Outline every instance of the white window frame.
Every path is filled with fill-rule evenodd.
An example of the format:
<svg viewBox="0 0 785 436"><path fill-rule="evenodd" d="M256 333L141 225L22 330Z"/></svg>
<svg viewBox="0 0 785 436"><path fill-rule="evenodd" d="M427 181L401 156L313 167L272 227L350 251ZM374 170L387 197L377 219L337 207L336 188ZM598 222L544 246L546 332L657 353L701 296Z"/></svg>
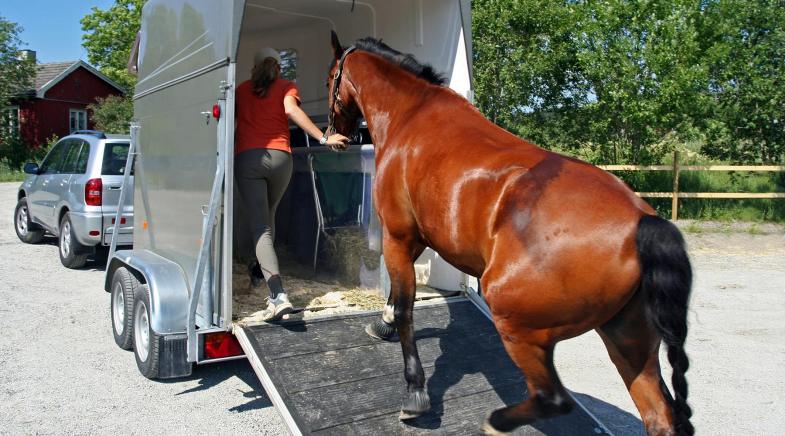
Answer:
<svg viewBox="0 0 785 436"><path fill-rule="evenodd" d="M69 125L70 133L81 130L87 130L88 121L87 116L87 111L84 109L69 109ZM76 126L74 126L74 118L76 121Z"/></svg>
<svg viewBox="0 0 785 436"><path fill-rule="evenodd" d="M7 107L3 109L2 125L1 127L4 132L8 134L17 134L20 132L21 118L21 113L19 105L13 105ZM15 112L15 118L9 115Z"/></svg>

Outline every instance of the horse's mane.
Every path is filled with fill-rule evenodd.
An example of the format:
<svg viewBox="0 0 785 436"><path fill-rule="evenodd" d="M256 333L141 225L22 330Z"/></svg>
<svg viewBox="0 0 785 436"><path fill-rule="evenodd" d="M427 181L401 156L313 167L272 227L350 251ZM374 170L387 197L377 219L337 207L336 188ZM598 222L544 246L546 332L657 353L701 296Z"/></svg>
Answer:
<svg viewBox="0 0 785 436"><path fill-rule="evenodd" d="M379 40L370 37L366 37L356 41L354 45L357 49L379 55L408 71L412 73L416 76L433 84L442 85L446 84L446 78L442 75L434 70L432 66L420 63L412 54L404 54L391 48Z"/></svg>

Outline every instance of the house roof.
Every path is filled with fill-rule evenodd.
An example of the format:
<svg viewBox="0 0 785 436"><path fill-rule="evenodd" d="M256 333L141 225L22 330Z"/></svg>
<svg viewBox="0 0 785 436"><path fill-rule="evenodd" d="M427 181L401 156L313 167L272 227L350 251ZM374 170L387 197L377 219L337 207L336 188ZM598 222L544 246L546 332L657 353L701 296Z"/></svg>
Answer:
<svg viewBox="0 0 785 436"><path fill-rule="evenodd" d="M38 98L43 98L46 92L78 68L82 67L121 92L125 92L125 89L91 66L83 61L79 60L75 61L50 63L38 64L34 84L35 87L34 92Z"/></svg>

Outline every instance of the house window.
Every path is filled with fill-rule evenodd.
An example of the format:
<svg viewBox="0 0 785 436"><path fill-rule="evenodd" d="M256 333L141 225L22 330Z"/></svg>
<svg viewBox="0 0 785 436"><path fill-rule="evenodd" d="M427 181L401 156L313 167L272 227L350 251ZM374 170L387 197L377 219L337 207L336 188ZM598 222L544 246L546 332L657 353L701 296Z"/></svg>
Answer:
<svg viewBox="0 0 785 436"><path fill-rule="evenodd" d="M77 109L69 109L70 119L70 132L72 133L79 130L87 130L87 113L85 110Z"/></svg>
<svg viewBox="0 0 785 436"><path fill-rule="evenodd" d="M19 133L20 123L20 112L18 106L12 106L5 108L2 112L2 129L3 133L10 135L15 135Z"/></svg>

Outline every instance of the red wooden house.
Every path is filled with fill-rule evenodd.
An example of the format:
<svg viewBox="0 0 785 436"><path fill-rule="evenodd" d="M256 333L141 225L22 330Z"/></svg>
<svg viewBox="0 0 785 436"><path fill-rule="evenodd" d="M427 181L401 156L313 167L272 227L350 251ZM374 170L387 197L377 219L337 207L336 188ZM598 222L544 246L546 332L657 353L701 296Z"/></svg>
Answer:
<svg viewBox="0 0 785 436"><path fill-rule="evenodd" d="M30 147L36 148L53 136L63 137L77 130L92 129L94 126L87 106L96 102L97 98L104 98L111 95L123 95L124 89L91 66L81 60L78 61L38 64L34 88L11 100L11 106L5 109L6 129L18 132L26 144Z"/></svg>

